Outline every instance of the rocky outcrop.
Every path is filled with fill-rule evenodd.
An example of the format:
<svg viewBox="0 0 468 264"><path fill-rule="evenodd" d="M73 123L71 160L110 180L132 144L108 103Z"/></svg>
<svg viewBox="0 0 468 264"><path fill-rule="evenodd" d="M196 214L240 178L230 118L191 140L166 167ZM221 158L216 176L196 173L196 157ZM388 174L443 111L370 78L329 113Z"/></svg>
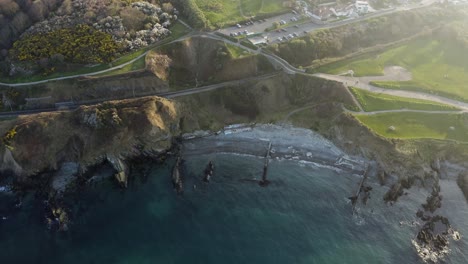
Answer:
<svg viewBox="0 0 468 264"><path fill-rule="evenodd" d="M53 112L21 117L2 128L4 133L14 130L13 137L8 140L8 145L4 141L0 150L0 171L13 171L20 181L28 181L40 172L47 171L58 171L53 177L52 184L55 190L63 191L68 183L79 173L87 172L85 168L105 162L110 163L116 172L115 177L124 188L127 184L128 168L124 161L140 156L157 156L171 147L173 137L179 135L179 120L181 116L179 105L173 101L156 97L147 97L133 100L113 101L93 106L84 106L72 112Z"/></svg>
<svg viewBox="0 0 468 264"><path fill-rule="evenodd" d="M180 157L178 157L175 164L173 169L171 178L172 178L173 187L177 194L179 194L183 193L183 185L181 169L181 165L182 161Z"/></svg>
<svg viewBox="0 0 468 264"><path fill-rule="evenodd" d="M107 155L106 159L112 166L116 172L114 176L117 181L122 187L127 188L128 182L128 175L129 171L128 167L122 159L114 156L112 155Z"/></svg>
<svg viewBox="0 0 468 264"><path fill-rule="evenodd" d="M451 226L448 219L442 216L437 215L432 217L428 216L428 220L426 223L418 233L416 239L412 240L412 243L416 250L419 256L425 263L429 262L436 263L443 259L445 255L449 254L450 250L449 248L449 244L451 240L458 241L461 237L458 231L454 230Z"/></svg>

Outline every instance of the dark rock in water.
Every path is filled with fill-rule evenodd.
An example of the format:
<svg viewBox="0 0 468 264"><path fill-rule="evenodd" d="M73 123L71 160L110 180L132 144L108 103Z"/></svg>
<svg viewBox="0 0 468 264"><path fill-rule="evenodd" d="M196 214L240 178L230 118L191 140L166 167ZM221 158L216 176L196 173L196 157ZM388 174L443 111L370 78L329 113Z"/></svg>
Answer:
<svg viewBox="0 0 468 264"><path fill-rule="evenodd" d="M440 187L438 183L439 182L436 182L433 187L431 194L426 200L426 203L421 206L425 209L423 210L429 211L433 213L436 209L440 208L442 204L441 202L442 200L442 196L440 193Z"/></svg>
<svg viewBox="0 0 468 264"><path fill-rule="evenodd" d="M213 161L210 161L206 168L204 172L204 176L203 181L205 182L209 182L211 177L213 176L214 170L214 166L212 162Z"/></svg>
<svg viewBox="0 0 468 264"><path fill-rule="evenodd" d="M263 180L259 181L259 185L263 187L265 187L270 183L267 179L268 165L268 164L267 162L264 166L263 170L262 179Z"/></svg>
<svg viewBox="0 0 468 264"><path fill-rule="evenodd" d="M384 197L384 201L387 202L393 202L397 201L398 197L400 197L404 192L403 190L404 188L401 183L397 182L399 183L395 183L387 193L385 193Z"/></svg>
<svg viewBox="0 0 468 264"><path fill-rule="evenodd" d="M68 231L70 219L69 218L69 214L64 206L62 205L58 202L52 201L47 201L44 205L45 213L45 217L48 228L49 229L53 231Z"/></svg>
<svg viewBox="0 0 468 264"><path fill-rule="evenodd" d="M178 157L174 166L172 174L172 180L173 186L177 193L177 194L181 194L183 192L183 188L182 175L180 170L181 162L182 162L180 157Z"/></svg>
<svg viewBox="0 0 468 264"><path fill-rule="evenodd" d="M450 239L458 240L460 238L460 234L451 227L448 218L438 215L433 217L429 217L429 219L421 229L418 233L416 239L412 241L413 244L422 260L426 262L429 261L436 263L446 255L449 253L449 247L448 249ZM418 211L418 216L422 216L422 211Z"/></svg>
<svg viewBox="0 0 468 264"><path fill-rule="evenodd" d="M355 206L357 202L358 198L358 196L351 196L353 197L348 197L349 200L351 200L352 205Z"/></svg>

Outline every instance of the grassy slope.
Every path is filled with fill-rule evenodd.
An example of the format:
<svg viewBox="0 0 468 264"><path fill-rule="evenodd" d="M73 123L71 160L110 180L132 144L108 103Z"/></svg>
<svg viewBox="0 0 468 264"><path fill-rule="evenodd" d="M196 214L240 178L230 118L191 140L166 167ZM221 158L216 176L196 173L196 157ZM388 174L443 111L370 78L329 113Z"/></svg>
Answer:
<svg viewBox="0 0 468 264"><path fill-rule="evenodd" d="M437 40L432 40L421 38L410 42L399 47L390 49L377 55L372 54L335 63L321 68L320 71L335 74L344 72L351 69L354 71L356 76L382 75L384 66L398 65L409 69L413 75L413 80L405 82L375 82L374 84L388 88L413 90L429 92L463 100L468 101L468 89L465 89L468 82L468 61L466 51L462 48L453 43L443 43ZM447 74L447 78L443 77Z"/></svg>
<svg viewBox="0 0 468 264"><path fill-rule="evenodd" d="M244 57L242 56L247 56L251 55L249 52L245 53L245 50L241 48L240 47L225 43L225 45L229 52L231 57L232 58L234 59Z"/></svg>
<svg viewBox="0 0 468 264"><path fill-rule="evenodd" d="M261 14L265 14L278 12L284 10L282 0L195 0L197 4L204 13L207 19L214 25L222 27L227 24L233 24L240 21L247 19L240 14L240 3L245 16L253 16Z"/></svg>
<svg viewBox="0 0 468 264"><path fill-rule="evenodd" d="M437 114L415 113L408 112L406 113L388 113L368 116L364 115L354 115L358 120L380 135L389 138L412 139L422 138L443 139L458 140L456 141L468 142L468 116L465 114ZM394 126L396 130L392 131L388 127ZM451 131L450 126L455 129Z"/></svg>
<svg viewBox="0 0 468 264"><path fill-rule="evenodd" d="M457 108L451 106L419 99L413 99L383 94L378 94L355 88L351 88L351 91L355 96L363 108L367 112L385 110L409 109L414 110L457 110Z"/></svg>

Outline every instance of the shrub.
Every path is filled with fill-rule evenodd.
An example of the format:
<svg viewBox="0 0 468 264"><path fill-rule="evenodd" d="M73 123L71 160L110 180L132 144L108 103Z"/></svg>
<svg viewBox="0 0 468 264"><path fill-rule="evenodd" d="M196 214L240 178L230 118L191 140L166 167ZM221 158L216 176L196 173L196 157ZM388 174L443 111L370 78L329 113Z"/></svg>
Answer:
<svg viewBox="0 0 468 264"><path fill-rule="evenodd" d="M113 40L111 35L97 30L87 25L79 25L73 28L62 29L42 34L28 36L14 43L13 48L13 52L18 60L25 61L36 61L45 58L50 58L56 54L62 54L65 61L77 63L94 63L109 62L113 60L115 55L120 50L120 45Z"/></svg>

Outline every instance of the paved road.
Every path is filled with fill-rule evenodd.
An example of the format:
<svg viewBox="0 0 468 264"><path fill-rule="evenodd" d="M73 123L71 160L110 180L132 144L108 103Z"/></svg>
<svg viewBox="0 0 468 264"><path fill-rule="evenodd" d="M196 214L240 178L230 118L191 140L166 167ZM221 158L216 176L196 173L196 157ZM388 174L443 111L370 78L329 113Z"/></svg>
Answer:
<svg viewBox="0 0 468 264"><path fill-rule="evenodd" d="M345 109L346 112L349 112L354 114L363 115L375 115L387 113L406 113L410 112L417 113L438 114L454 114L465 113L468 111L441 111L421 110L402 109L392 110L384 110L368 112L360 112L352 111L348 109Z"/></svg>
<svg viewBox="0 0 468 264"><path fill-rule="evenodd" d="M288 26L283 29L287 32L279 32L275 31L265 32L265 29L271 27L273 22L278 22L282 20L289 22L291 18L295 17L298 18L298 15L290 13L270 18L265 22L256 22L252 25L247 26L242 24L242 28L231 27L218 30L218 32L228 35L246 30L255 34L262 33L262 37L266 37L269 41L269 44L281 42L278 38L287 36L291 34L295 33L299 36L302 36L307 33L320 29L327 29L342 26L348 24L354 23L371 18L391 14L397 12L426 7L437 1L435 0L424 0L418 4L407 5L378 11L374 13L370 13L365 16L363 16L356 18L351 18L338 21L321 24L316 23L310 20L304 21L304 23L293 26Z"/></svg>
<svg viewBox="0 0 468 264"><path fill-rule="evenodd" d="M8 83L4 83L0 82L0 86L17 87L29 85L33 85L45 83L52 81L56 81L70 79L87 76L92 76L97 75L115 70L120 69L128 65L145 56L146 56L149 51L148 51L133 59L123 64L109 68L105 70L89 73L75 75L60 77L49 79L38 81L33 82L13 83L12 84Z"/></svg>
<svg viewBox="0 0 468 264"><path fill-rule="evenodd" d="M8 112L4 112L0 113L0 117L16 117L21 115L25 115L41 113L45 112L66 111L70 111L78 108L83 105L93 105L108 101L130 99L145 97L150 96L156 96L168 98L173 98L211 91L223 88L230 87L239 87L239 85L253 81L258 81L267 79L271 78L280 74L280 72L274 72L263 75L251 77L238 80L229 81L206 86L196 87L179 91L162 92L141 94L135 97L127 98L120 98L104 99L92 100L76 104L72 106L67 109L59 110L55 108L39 109L27 110Z"/></svg>
<svg viewBox="0 0 468 264"><path fill-rule="evenodd" d="M12 84L8 83L4 83L0 82L0 86L16 87L46 83L52 81L56 81L77 78L82 77L99 75L105 73L120 69L130 64L147 55L150 50L145 52L137 57L127 62L107 69L95 72L60 77L33 82L13 83ZM188 36L192 36L194 34L193 32L189 32L188 34L170 42L165 44L164 43L161 45L164 45L180 41L180 39L184 39ZM181 21L182 24L191 29L191 27L185 23ZM161 44L156 44L153 46L156 47Z"/></svg>
<svg viewBox="0 0 468 264"><path fill-rule="evenodd" d="M346 24L353 23L372 17L380 16L400 11L424 7L433 3L437 0L423 0L422 4L413 5L409 6L396 8L391 10L382 11L355 19L342 20L337 22L323 25L318 25L310 22L299 26L299 28L290 27L286 29L289 34L296 32L301 33L324 28L331 28L341 26ZM52 81L64 80L69 79L87 76L92 76L97 75L115 70L120 69L134 62L147 54L149 50L141 55L134 59L121 65L115 66L108 69L96 72L67 76L33 82L15 83L13 84L0 82L0 86L16 87L30 85L45 83ZM291 17L295 17L296 15L288 13L268 20L259 24L255 24L248 27L248 30L252 30L252 32L262 32L274 22L274 21L281 20L289 21ZM280 57L262 52L269 60L282 66L288 73L292 74L295 72L302 72L304 71L293 67ZM266 35L271 41L271 43L274 43L278 37L282 36L286 33L271 32ZM222 29L218 32L229 35L233 28L229 29ZM217 40L221 40L237 46L239 44L218 37ZM180 21L183 25L190 29L193 29L186 22ZM184 36L169 43L178 41L187 38ZM187 35L194 36L193 31ZM210 33L211 37L216 35ZM249 50L251 51L257 52L251 49ZM242 48L246 49L243 45Z"/></svg>
<svg viewBox="0 0 468 264"><path fill-rule="evenodd" d="M342 76L326 74L322 73L316 73L318 74L313 74L313 76L343 83L343 84L359 88L371 92L384 94L402 97L416 99L420 99L440 103L456 107L464 111L468 111L468 103L463 102L459 101L436 95L420 92L400 90L387 89L381 88L371 85L367 82L360 81L360 78ZM377 77L381 80L385 80L385 77Z"/></svg>

